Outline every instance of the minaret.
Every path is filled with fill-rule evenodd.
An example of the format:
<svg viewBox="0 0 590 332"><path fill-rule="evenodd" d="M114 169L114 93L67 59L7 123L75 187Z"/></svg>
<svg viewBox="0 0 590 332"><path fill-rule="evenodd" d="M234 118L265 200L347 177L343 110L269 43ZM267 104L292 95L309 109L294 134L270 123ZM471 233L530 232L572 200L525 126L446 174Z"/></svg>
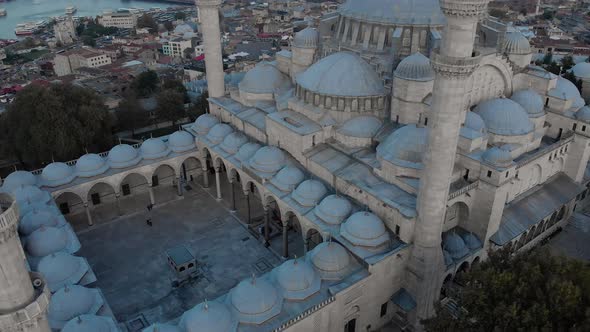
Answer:
<svg viewBox="0 0 590 332"><path fill-rule="evenodd" d="M28 271L25 264L25 255L17 233L18 209L14 200L9 207L3 206L6 210L0 214L0 331L13 332L50 332L46 314L50 296L50 292L45 285L41 276Z"/></svg>
<svg viewBox="0 0 590 332"><path fill-rule="evenodd" d="M445 216L452 171L454 166L460 128L466 113L466 87L470 77L477 67L480 59L474 52L474 44L478 20L486 12L488 0L440 0L440 6L447 19L440 48L433 51L431 61L435 74L431 115L432 119L429 123L429 148L425 157L425 165L420 183L417 206L418 210L418 218L415 229L414 244L408 270L408 286L417 300L417 322L434 314L434 302L438 300L442 283L444 267L441 244L442 240L441 235Z"/></svg>
<svg viewBox="0 0 590 332"><path fill-rule="evenodd" d="M222 59L222 54L221 39L219 17L219 7L222 0L196 0L199 12L200 28L202 32L205 51L205 56L206 74L208 86L208 91L209 97L222 97L224 94L224 75Z"/></svg>

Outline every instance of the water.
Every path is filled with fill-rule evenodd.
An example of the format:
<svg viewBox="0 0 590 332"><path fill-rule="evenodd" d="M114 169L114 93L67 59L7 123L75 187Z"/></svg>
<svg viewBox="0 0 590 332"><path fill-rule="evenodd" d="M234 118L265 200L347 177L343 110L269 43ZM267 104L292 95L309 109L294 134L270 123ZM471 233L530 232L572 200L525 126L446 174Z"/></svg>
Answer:
<svg viewBox="0 0 590 332"><path fill-rule="evenodd" d="M158 7L165 8L173 6L172 4L155 1L119 0L4 0L4 2L0 2L0 8L5 8L8 16L0 17L0 39L9 39L16 38L14 31L15 26L19 23L42 20L52 17L65 15L65 7L75 5L78 9L74 16L95 16L108 9L115 10L119 8L145 8Z"/></svg>

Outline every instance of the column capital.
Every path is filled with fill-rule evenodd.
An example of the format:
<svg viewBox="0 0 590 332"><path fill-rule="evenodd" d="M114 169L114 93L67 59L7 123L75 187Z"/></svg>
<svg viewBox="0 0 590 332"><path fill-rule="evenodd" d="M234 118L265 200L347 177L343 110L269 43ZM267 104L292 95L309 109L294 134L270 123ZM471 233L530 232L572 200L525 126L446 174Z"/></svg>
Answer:
<svg viewBox="0 0 590 332"><path fill-rule="evenodd" d="M431 56L431 63L434 70L437 74L449 79L466 79L476 70L479 65L481 58L480 54L475 54L475 56L467 58L458 58L446 56L439 53L439 50L435 50Z"/></svg>
<svg viewBox="0 0 590 332"><path fill-rule="evenodd" d="M440 0L440 6L442 11L444 15L448 17L471 18L479 18L487 13L487 7L489 0Z"/></svg>
<svg viewBox="0 0 590 332"><path fill-rule="evenodd" d="M219 7L221 4L221 0L196 0L196 5L199 7Z"/></svg>

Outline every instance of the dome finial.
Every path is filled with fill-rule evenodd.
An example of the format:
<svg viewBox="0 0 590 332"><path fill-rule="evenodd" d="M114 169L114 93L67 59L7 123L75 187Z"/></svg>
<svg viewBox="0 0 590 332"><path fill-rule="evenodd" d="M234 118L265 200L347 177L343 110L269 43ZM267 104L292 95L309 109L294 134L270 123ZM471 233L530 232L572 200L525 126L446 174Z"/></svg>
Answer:
<svg viewBox="0 0 590 332"><path fill-rule="evenodd" d="M64 291L65 293L69 292L69 288L68 285L65 285L64 287Z"/></svg>
<svg viewBox="0 0 590 332"><path fill-rule="evenodd" d="M205 298L203 308L204 311L208 311L209 307L207 298L206 300Z"/></svg>
<svg viewBox="0 0 590 332"><path fill-rule="evenodd" d="M298 260L296 259L298 259L297 254L294 254L294 260L293 265L297 265L298 264Z"/></svg>
<svg viewBox="0 0 590 332"><path fill-rule="evenodd" d="M256 284L256 275L253 271L251 279L251 284L254 285Z"/></svg>
<svg viewBox="0 0 590 332"><path fill-rule="evenodd" d="M83 323L82 322L81 316L78 316L77 319L77 323L79 324Z"/></svg>

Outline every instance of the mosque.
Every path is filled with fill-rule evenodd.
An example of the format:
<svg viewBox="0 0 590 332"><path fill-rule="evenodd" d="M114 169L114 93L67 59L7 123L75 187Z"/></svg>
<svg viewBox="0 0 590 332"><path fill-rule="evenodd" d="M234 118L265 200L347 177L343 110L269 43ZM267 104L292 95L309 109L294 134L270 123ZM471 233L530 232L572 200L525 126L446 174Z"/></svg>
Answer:
<svg viewBox="0 0 590 332"><path fill-rule="evenodd" d="M488 252L507 247L514 252L528 250L566 225L574 210L585 204L589 179L590 109L573 83L531 64L531 45L521 33L508 30L490 42L491 33L482 24L489 0L348 0L336 14L295 34L290 50L279 51L274 61L263 61L247 72L238 85L225 85L218 18L219 0L199 0L211 111L168 137L148 139L138 146L119 144L106 154L88 154L68 163L55 162L36 172L16 171L3 180L0 228L0 330L33 332L62 331L118 331L115 321L103 312L106 306L99 290L85 287L97 279L85 258L75 255L81 245L61 212L85 213L91 226L95 206L108 201L119 209L121 197L147 191L152 204L158 200L157 184L167 183L183 194L183 182L197 181L208 187L214 169L216 196L235 202L237 195L258 201L264 213L261 241L269 241L273 233L282 237L284 262L269 272L243 280L221 297L197 304L173 321L157 323L144 331L375 331L392 321L402 328L419 327L419 320L433 315L435 301L446 300L446 289L458 275L488 257ZM303 244L303 257L293 258L286 243L295 229ZM232 184L230 192L222 192L222 181ZM270 217L278 214L279 224Z"/></svg>

